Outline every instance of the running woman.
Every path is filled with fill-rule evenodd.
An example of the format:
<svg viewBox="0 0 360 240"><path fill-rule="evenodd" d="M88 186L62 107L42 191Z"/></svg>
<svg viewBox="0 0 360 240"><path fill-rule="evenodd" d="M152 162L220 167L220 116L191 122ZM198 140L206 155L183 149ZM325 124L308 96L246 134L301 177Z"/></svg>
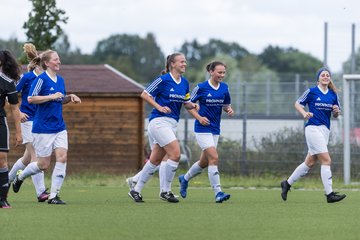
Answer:
<svg viewBox="0 0 360 240"><path fill-rule="evenodd" d="M33 124L33 120L36 110L36 105L28 103L28 96L31 84L37 77L37 76L43 72L43 70L40 65L40 56L37 51L35 46L30 43L26 43L23 48L26 55L29 61L28 68L28 72L23 75L20 80L16 87L17 91L21 93L21 103L20 107L21 123L21 128L23 140L23 144L25 145L25 151L22 157L17 160L12 167L9 173L9 182L12 182L15 178L17 171L22 170L32 161L36 161L36 156L34 148L32 143L33 141L32 128ZM44 172L42 171L36 175L32 175L32 180L35 187L38 202L44 202L49 198L49 193L46 191L44 179Z"/></svg>
<svg viewBox="0 0 360 240"><path fill-rule="evenodd" d="M332 114L336 119L340 113L340 105L337 94L337 90L331 78L331 71L327 68L324 67L319 69L316 75L317 86L308 89L304 93L295 103L295 108L307 121L305 125L305 136L308 148L308 153L304 162L297 167L289 178L281 182L281 197L285 202L287 199L287 194L291 187L297 180L306 175L318 160L321 165L321 178L324 188L327 202L332 203L340 201L346 197L346 195L333 192L332 184L331 159L327 147L329 139L330 129L330 119ZM304 109L307 104L308 108L308 112Z"/></svg>
<svg viewBox="0 0 360 240"><path fill-rule="evenodd" d="M15 85L15 81L18 81L20 78L20 68L12 54L8 51L0 51L0 208L11 208L10 204L8 203L7 198L9 187L8 169L7 158L7 154L9 150L9 142L10 136L9 129L7 123L6 113L4 108L6 101L9 103L15 125L15 146L20 145L22 141L21 129L20 124L20 113L18 105L18 98L16 89Z"/></svg>
<svg viewBox="0 0 360 240"><path fill-rule="evenodd" d="M219 61L214 61L205 66L210 75L210 79L197 85L193 90L191 96L191 101L195 103L199 102L200 107L199 114L207 119L211 123L205 127L197 120L195 121L194 130L196 139L202 151L199 161L195 162L185 174L179 176L180 188L180 195L185 199L187 195L188 182L193 178L201 173L204 168L208 167L208 175L210 183L215 195L215 203L221 203L229 199L230 195L223 192L220 183L220 177L218 167L219 157L216 149L220 134L220 124L222 111L226 112L228 116L232 117L234 112L230 105L231 101L228 85L222 82L226 73L226 65Z"/></svg>
<svg viewBox="0 0 360 240"><path fill-rule="evenodd" d="M67 204L58 196L66 174L66 170L68 143L68 135L62 113L63 104L71 103L81 103L80 98L73 94L66 95L64 80L61 76L57 74L60 69L60 59L56 51L48 50L41 54L41 65L45 72L39 75L32 84L29 93L28 100L30 104L37 104L37 108L33 123L33 127L32 131L34 139L33 143L37 157L37 162L32 162L22 171L18 173L13 182L13 188L14 192L18 192L25 178L47 169L50 165L52 152L55 152L56 161L52 175L51 188L48 204Z"/></svg>
<svg viewBox="0 0 360 240"><path fill-rule="evenodd" d="M155 79L143 92L141 96L145 101L154 107L149 118L148 132L152 151L148 162L144 166L141 174L133 190L128 193L129 197L136 202L143 202L141 192L145 184L154 173L158 166L166 154L168 158L159 170L160 180L162 183L162 187L160 195L160 199L170 202L175 203L180 201L175 197L171 190L171 185L180 160L180 146L176 134L176 130L182 105L202 124L206 125L209 124L208 120L202 117L197 113L195 104L190 101L189 84L187 80L181 75L185 72L187 63L185 57L182 53L174 53L167 57L165 69L162 76Z"/></svg>

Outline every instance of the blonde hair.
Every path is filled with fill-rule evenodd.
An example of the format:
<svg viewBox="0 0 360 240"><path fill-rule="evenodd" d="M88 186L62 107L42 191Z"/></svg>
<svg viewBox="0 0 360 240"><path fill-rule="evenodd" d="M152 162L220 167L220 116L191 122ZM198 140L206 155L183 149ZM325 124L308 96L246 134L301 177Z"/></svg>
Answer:
<svg viewBox="0 0 360 240"><path fill-rule="evenodd" d="M56 51L52 50L49 49L49 50L44 51L41 56L41 67L45 70L47 69L46 62L50 61L51 57L51 54L56 53Z"/></svg>
<svg viewBox="0 0 360 240"><path fill-rule="evenodd" d="M29 62L28 66L27 67L28 71L33 71L36 67L40 67L40 60L41 60L38 52L36 49L36 47L31 43L25 43L23 47L24 52L26 55Z"/></svg>
<svg viewBox="0 0 360 240"><path fill-rule="evenodd" d="M179 52L177 52L167 56L166 61L165 68L166 69L162 70L161 74L165 74L170 72L171 70L171 63L174 63L175 62L175 58L178 56L184 56L184 54Z"/></svg>

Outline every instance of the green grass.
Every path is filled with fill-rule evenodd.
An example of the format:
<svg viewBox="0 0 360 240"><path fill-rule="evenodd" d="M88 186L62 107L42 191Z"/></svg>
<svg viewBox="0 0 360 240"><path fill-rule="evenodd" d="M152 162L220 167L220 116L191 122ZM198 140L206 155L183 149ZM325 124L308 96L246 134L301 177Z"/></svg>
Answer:
<svg viewBox="0 0 360 240"><path fill-rule="evenodd" d="M296 189L289 193L288 202L283 202L280 197L280 188L276 188L281 179L273 178L262 179L268 184L255 184L258 179L242 179L245 185L237 178L223 176L222 181L225 191L231 194L231 199L221 204L215 204L212 190L207 187L208 183L205 174L199 178L195 178L191 185L187 199L181 199L179 204L172 204L162 201L158 197L158 179L152 179L143 191L145 203L141 204L134 203L127 195L128 190L124 183L124 177L113 177L98 175L74 177L67 178L60 196L67 202L67 206L57 206L36 202L31 181L27 180L18 194L10 192L9 201L12 205L13 209L0 209L1 222L0 227L0 240L15 239L55 239L59 240L66 239L144 239L149 240L204 239L209 240L228 239L302 239L344 239L348 240L359 239L360 192L355 189L342 189L341 192L347 194L347 198L343 202L332 204L327 204L322 190L302 190ZM302 186L309 186L322 189L320 179L309 179L303 181ZM178 195L178 186L175 180L173 188L174 192ZM250 188L250 183L260 187L254 190ZM230 187L245 187L245 189L229 188Z"/></svg>

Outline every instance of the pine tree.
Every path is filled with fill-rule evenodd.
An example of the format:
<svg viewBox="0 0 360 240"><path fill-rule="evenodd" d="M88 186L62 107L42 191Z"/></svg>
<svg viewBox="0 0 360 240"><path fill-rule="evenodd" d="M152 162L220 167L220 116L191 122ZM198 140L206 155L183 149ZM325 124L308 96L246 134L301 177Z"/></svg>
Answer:
<svg viewBox="0 0 360 240"><path fill-rule="evenodd" d="M65 11L56 7L56 0L30 0L33 4L32 10L29 14L29 18L27 22L24 23L23 27L26 31L27 41L31 42L38 48L36 49L44 50L53 48L54 45L57 40L63 33L63 31L59 24L64 23L66 24L68 19L65 15Z"/></svg>

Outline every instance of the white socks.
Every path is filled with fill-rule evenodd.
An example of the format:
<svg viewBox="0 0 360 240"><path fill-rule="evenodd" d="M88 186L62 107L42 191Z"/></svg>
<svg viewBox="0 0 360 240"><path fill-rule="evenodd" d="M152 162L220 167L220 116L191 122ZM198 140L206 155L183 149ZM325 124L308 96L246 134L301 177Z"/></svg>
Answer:
<svg viewBox="0 0 360 240"><path fill-rule="evenodd" d="M166 162L168 161L162 161L160 165L158 166L159 170L159 179L160 189L160 193L165 191L164 188L164 184L166 180L165 181L166 171Z"/></svg>
<svg viewBox="0 0 360 240"><path fill-rule="evenodd" d="M142 170L142 174L140 174L139 181L138 179L136 186L135 184L134 191L141 193L142 190L144 186L148 181L154 173L157 168L157 166L153 164L149 161L147 161Z"/></svg>
<svg viewBox="0 0 360 240"><path fill-rule="evenodd" d="M12 182L15 178L18 170L24 170L26 166L23 164L22 159L23 158L19 158L14 164L11 169L9 173L9 181Z"/></svg>
<svg viewBox="0 0 360 240"><path fill-rule="evenodd" d="M208 167L208 175L211 186L214 191L215 195L215 197L217 193L222 191L221 188L220 182L220 178L218 168L219 167L215 165L211 165L209 166Z"/></svg>
<svg viewBox="0 0 360 240"><path fill-rule="evenodd" d="M41 172L42 170L38 168L37 162L32 162L30 163L29 163L23 171L18 177L19 177L19 180L23 180L31 175L34 175Z"/></svg>
<svg viewBox="0 0 360 240"><path fill-rule="evenodd" d="M203 168L200 167L199 162L198 160L196 163L194 163L186 173L184 176L184 178L187 182L188 181L198 175L202 173Z"/></svg>
<svg viewBox="0 0 360 240"><path fill-rule="evenodd" d="M46 190L45 186L44 177L44 172L42 171L36 174L31 176L32 178L33 183L36 191L37 196L38 196Z"/></svg>
<svg viewBox="0 0 360 240"><path fill-rule="evenodd" d="M162 180L164 181L163 184L162 189L163 187L163 192L167 192L171 191L171 185L173 180L176 173L177 167L178 169L179 162L174 161L170 159L169 158L166 162L165 167L165 178ZM162 178L161 175L160 178Z"/></svg>
<svg viewBox="0 0 360 240"><path fill-rule="evenodd" d="M332 174L331 170L330 165L321 165L321 177L324 188L326 195L331 194L329 193L333 192L332 185Z"/></svg>
<svg viewBox="0 0 360 240"><path fill-rule="evenodd" d="M64 163L56 162L52 175L51 190L51 192L49 198L50 199L54 198L60 191L62 185L64 181L66 174L66 163Z"/></svg>
<svg viewBox="0 0 360 240"><path fill-rule="evenodd" d="M298 166L294 171L290 177L288 178L287 182L291 185L299 179L307 174L310 168L304 162Z"/></svg>

